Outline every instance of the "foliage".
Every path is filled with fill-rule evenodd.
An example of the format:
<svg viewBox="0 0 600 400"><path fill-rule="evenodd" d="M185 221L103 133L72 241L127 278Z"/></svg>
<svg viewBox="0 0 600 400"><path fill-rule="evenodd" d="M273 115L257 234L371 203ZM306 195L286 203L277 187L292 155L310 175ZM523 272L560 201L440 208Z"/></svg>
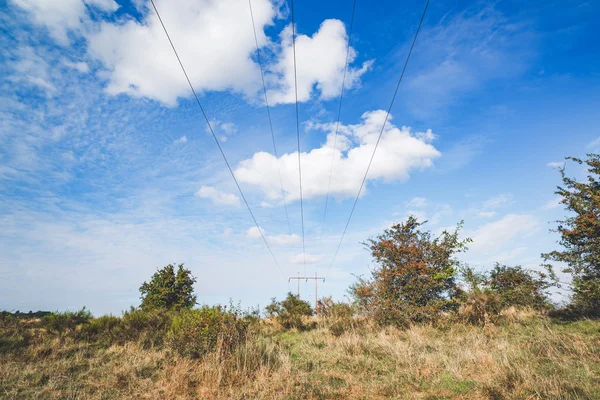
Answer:
<svg viewBox="0 0 600 400"><path fill-rule="evenodd" d="M370 279L359 278L358 282L350 288L350 293L361 310L371 316L380 324L406 325L415 322L435 321L440 313L457 309L459 304L456 298L462 293L455 281L456 270L459 264L454 254L465 251L470 239L459 240L459 233L462 223L451 233L445 231L439 236L434 238L431 232L420 230L422 224L411 215L406 222L393 226L375 239L369 239L365 245L371 253L376 264Z"/></svg>
<svg viewBox="0 0 600 400"><path fill-rule="evenodd" d="M249 322L235 311L226 311L220 306L209 307L204 305L202 308L182 311L173 317L169 334L169 342L171 347L181 355L193 358L200 358L210 352L219 351L221 355L229 355L245 339Z"/></svg>
<svg viewBox="0 0 600 400"><path fill-rule="evenodd" d="M588 159L584 160L572 157L566 158L580 165L585 164L588 173L587 180L580 182L567 176L563 167L560 171L562 177L563 185L558 187L555 193L562 197L561 202L571 214L563 220L558 222L558 226L555 231L561 234L560 245L564 248L561 252L557 250L541 255L547 261L563 262L569 266L563 271L572 274L572 306L590 315L600 316L600 154L588 154Z"/></svg>
<svg viewBox="0 0 600 400"><path fill-rule="evenodd" d="M149 309L151 310L136 309L132 308L124 313L120 324L114 333L116 342L122 344L129 341L136 341L144 348L148 348L161 347L164 343L168 331L172 321L174 312L163 309Z"/></svg>
<svg viewBox="0 0 600 400"><path fill-rule="evenodd" d="M484 325L497 320L502 310L511 307L531 308L537 310L550 308L551 304L548 299L547 289L552 286L552 282L548 280L546 274L536 271L531 271L518 266L508 266L497 263L490 272L478 272L468 266L460 266L460 277L466 287L466 294L462 296L462 305L459 310L459 316L468 322Z"/></svg>
<svg viewBox="0 0 600 400"><path fill-rule="evenodd" d="M475 291L468 293L458 312L459 317L465 322L477 325L486 325L489 323L496 321L502 310L502 306L500 296L496 293L489 290L483 291Z"/></svg>
<svg viewBox="0 0 600 400"><path fill-rule="evenodd" d="M74 331L77 326L88 323L92 316L90 312L84 307L80 310L75 312L70 311L60 312L54 312L42 318L41 323L44 328L49 331L61 335L66 332L70 331Z"/></svg>
<svg viewBox="0 0 600 400"><path fill-rule="evenodd" d="M309 327L302 321L303 317L312 316L313 312L309 302L300 299L299 296L292 294L290 291L287 295L286 299L278 303L274 297L271 303L266 307L266 311L269 316L275 316L280 324L286 329L295 328L302 330L303 329L307 329Z"/></svg>
<svg viewBox="0 0 600 400"><path fill-rule="evenodd" d="M321 319L320 324L328 328L329 332L335 336L340 336L349 329L354 328L356 324L354 317L355 311L354 307L350 304L342 302L334 302L330 295L329 297L325 297L317 301L317 314Z"/></svg>
<svg viewBox="0 0 600 400"><path fill-rule="evenodd" d="M184 264L179 264L176 271L174 265L170 264L154 273L149 283L145 282L141 285L140 290L142 302L141 308L145 310L162 308L167 309L190 309L196 304L197 296L193 294L193 286L197 279L192 275L190 270L184 268Z"/></svg>
<svg viewBox="0 0 600 400"><path fill-rule="evenodd" d="M528 270L524 269L520 266L508 266L497 263L489 274L489 289L499 295L502 307L508 307L512 306L521 307L530 307L534 309L542 309L549 308L551 305L548 299L547 289L552 286L552 282L549 281L547 275L541 272Z"/></svg>
<svg viewBox="0 0 600 400"><path fill-rule="evenodd" d="M31 339L31 334L22 320L10 313L5 311L0 312L0 354L9 353L15 353L21 350L27 346Z"/></svg>
<svg viewBox="0 0 600 400"><path fill-rule="evenodd" d="M81 330L77 334L78 337L83 338L89 341L98 341L108 345L116 341L117 341L122 323L122 319L111 315L107 315L92 319L86 324L81 327Z"/></svg>

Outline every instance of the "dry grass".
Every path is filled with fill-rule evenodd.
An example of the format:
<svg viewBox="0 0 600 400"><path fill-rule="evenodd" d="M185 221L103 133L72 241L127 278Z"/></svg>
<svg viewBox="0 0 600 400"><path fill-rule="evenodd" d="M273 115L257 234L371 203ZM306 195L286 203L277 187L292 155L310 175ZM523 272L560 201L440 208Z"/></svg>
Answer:
<svg viewBox="0 0 600 400"><path fill-rule="evenodd" d="M334 337L325 327L306 332L280 331L272 324L265 324L229 357L215 352L200 360L186 359L164 349L144 349L135 342L106 348L94 344L40 337L20 352L0 352L0 397L10 399L40 398L45 399L109 399L114 398L181 399L193 398L210 399L490 399L600 399L600 321L582 321L565 324L554 323L533 313L508 310L503 315L508 322L497 326L476 327L457 323L441 327L415 326L405 330L381 329L365 325Z"/></svg>

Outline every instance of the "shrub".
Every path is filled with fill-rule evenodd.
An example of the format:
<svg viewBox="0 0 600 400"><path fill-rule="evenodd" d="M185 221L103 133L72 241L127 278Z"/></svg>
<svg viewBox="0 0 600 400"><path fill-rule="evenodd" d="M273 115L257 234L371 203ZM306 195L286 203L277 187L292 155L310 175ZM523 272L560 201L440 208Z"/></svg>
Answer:
<svg viewBox="0 0 600 400"><path fill-rule="evenodd" d="M548 281L546 275L540 272L527 270L518 265L513 267L497 264L490 273L488 281L489 289L498 294L502 306L506 308L511 306L520 307L530 307L537 310L549 308L551 304L548 299L547 289L553 285Z"/></svg>
<svg viewBox="0 0 600 400"><path fill-rule="evenodd" d="M321 323L336 337L340 336L348 330L353 328L356 326L354 318L355 311L353 305L346 303L333 301L331 297L326 297L317 301L317 313L321 319Z"/></svg>
<svg viewBox="0 0 600 400"><path fill-rule="evenodd" d="M224 311L220 306L211 307L205 306L199 309L187 310L174 315L169 332L169 346L181 355L193 358L199 358L211 352L219 351L223 354L230 354L245 338L249 322L236 313Z"/></svg>
<svg viewBox="0 0 600 400"><path fill-rule="evenodd" d="M80 310L75 312L70 311L62 312L54 312L43 317L40 324L48 331L52 333L56 333L60 335L68 331L73 332L77 326L88 323L92 316L90 312L84 307Z"/></svg>
<svg viewBox="0 0 600 400"><path fill-rule="evenodd" d="M288 292L286 299L281 302L277 302L275 298L272 299L272 303L265 308L268 315L276 317L278 322L286 329L296 328L303 331L311 327L303 322L303 317L308 317L313 315L313 311L310 305L307 301L301 300L298 296Z"/></svg>
<svg viewBox="0 0 600 400"><path fill-rule="evenodd" d="M173 313L163 309L146 310L136 309L132 308L124 313L119 326L114 330L115 340L118 344L130 341L138 341L143 348L160 347L163 345L173 317Z"/></svg>
<svg viewBox="0 0 600 400"><path fill-rule="evenodd" d="M478 325L486 325L491 322L496 322L502 309L502 303L499 295L489 290L477 291L469 293L464 303L458 310L459 317L465 322Z"/></svg>
<svg viewBox="0 0 600 400"><path fill-rule="evenodd" d="M371 316L380 324L407 325L413 322L434 322L444 312L455 310L459 307L458 298L461 292L455 281L456 269L459 264L454 254L466 250L466 245L471 239L459 240L460 223L453 233L445 231L435 239L430 232L419 229L423 225L412 216L404 223L395 225L376 238L364 244L371 253L376 264L370 279L362 279L350 288L350 292L361 311Z"/></svg>
<svg viewBox="0 0 600 400"><path fill-rule="evenodd" d="M120 327L122 323L120 318L110 315L106 315L98 318L92 319L86 324L82 326L80 331L78 333L78 337L90 341L98 341L103 343L109 345L117 341Z"/></svg>
<svg viewBox="0 0 600 400"><path fill-rule="evenodd" d="M29 345L31 337L30 333L22 321L8 312L0 312L0 354L7 353L13 353L18 352Z"/></svg>

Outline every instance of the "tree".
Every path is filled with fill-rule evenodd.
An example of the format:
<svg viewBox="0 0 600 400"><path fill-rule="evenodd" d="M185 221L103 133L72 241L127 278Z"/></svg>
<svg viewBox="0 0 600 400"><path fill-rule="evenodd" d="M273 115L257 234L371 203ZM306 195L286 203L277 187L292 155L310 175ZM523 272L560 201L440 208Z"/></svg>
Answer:
<svg viewBox="0 0 600 400"><path fill-rule="evenodd" d="M434 238L431 232L419 230L423 224L411 215L406 222L393 226L375 239L370 239L364 244L371 253L376 264L369 279L359 278L358 282L349 289L358 306L365 312L372 315L377 322L384 324L397 324L404 325L412 322L431 321L436 319L441 312L456 309L458 305L457 298L461 292L455 281L456 270L459 264L455 254L466 250L466 246L470 239L459 240L459 233L462 223L451 233L445 231L439 236Z"/></svg>
<svg viewBox="0 0 600 400"><path fill-rule="evenodd" d="M175 271L175 266L170 264L156 271L153 275L149 283L145 282L141 285L140 289L142 303L141 308L146 310L151 309L190 309L196 304L197 296L193 294L193 286L197 279L192 275L190 270L184 268L184 264L177 265L177 271Z"/></svg>
<svg viewBox="0 0 600 400"><path fill-rule="evenodd" d="M560 233L561 237L559 243L563 248L562 252L557 250L542 255L545 261L565 262L568 267L562 271L572 275L572 306L579 311L592 315L600 316L600 167L600 154L588 154L586 160L573 157L565 158L580 165L585 165L588 173L586 180L579 182L567 176L564 167L560 169L563 185L558 187L555 193L562 197L561 202L571 214L563 220L558 222L558 226L554 231Z"/></svg>
<svg viewBox="0 0 600 400"><path fill-rule="evenodd" d="M309 302L300 299L298 295L294 295L290 291L287 295L286 299L281 302L277 302L275 298L273 298L271 303L266 307L266 311L269 316L275 316L280 324L285 328L289 329L290 328L304 329L306 327L302 320L303 317L313 315L313 311Z"/></svg>

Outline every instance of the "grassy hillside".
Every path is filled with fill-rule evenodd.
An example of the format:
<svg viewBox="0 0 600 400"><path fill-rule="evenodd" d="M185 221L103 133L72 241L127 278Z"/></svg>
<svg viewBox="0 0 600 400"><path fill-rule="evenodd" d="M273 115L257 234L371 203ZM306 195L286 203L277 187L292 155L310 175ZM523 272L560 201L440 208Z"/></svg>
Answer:
<svg viewBox="0 0 600 400"><path fill-rule="evenodd" d="M201 356L182 355L181 344L189 344L189 337L174 334L172 320L169 326L147 318L145 324L132 317L95 319L60 330L46 327L38 321L5 318L2 322L0 341L0 397L10 399L102 399L125 398L174 399L200 398L213 399L494 399L600 399L600 321L557 322L533 312L510 310L504 312L502 320L484 327L449 321L436 326L416 325L403 330L377 327L368 322L355 321L341 329L332 329L328 321L319 321L314 329L303 331L283 329L273 321L249 319L242 339L233 347L220 335L203 332L201 345L208 350ZM210 337L216 338L212 345L207 344Z"/></svg>

